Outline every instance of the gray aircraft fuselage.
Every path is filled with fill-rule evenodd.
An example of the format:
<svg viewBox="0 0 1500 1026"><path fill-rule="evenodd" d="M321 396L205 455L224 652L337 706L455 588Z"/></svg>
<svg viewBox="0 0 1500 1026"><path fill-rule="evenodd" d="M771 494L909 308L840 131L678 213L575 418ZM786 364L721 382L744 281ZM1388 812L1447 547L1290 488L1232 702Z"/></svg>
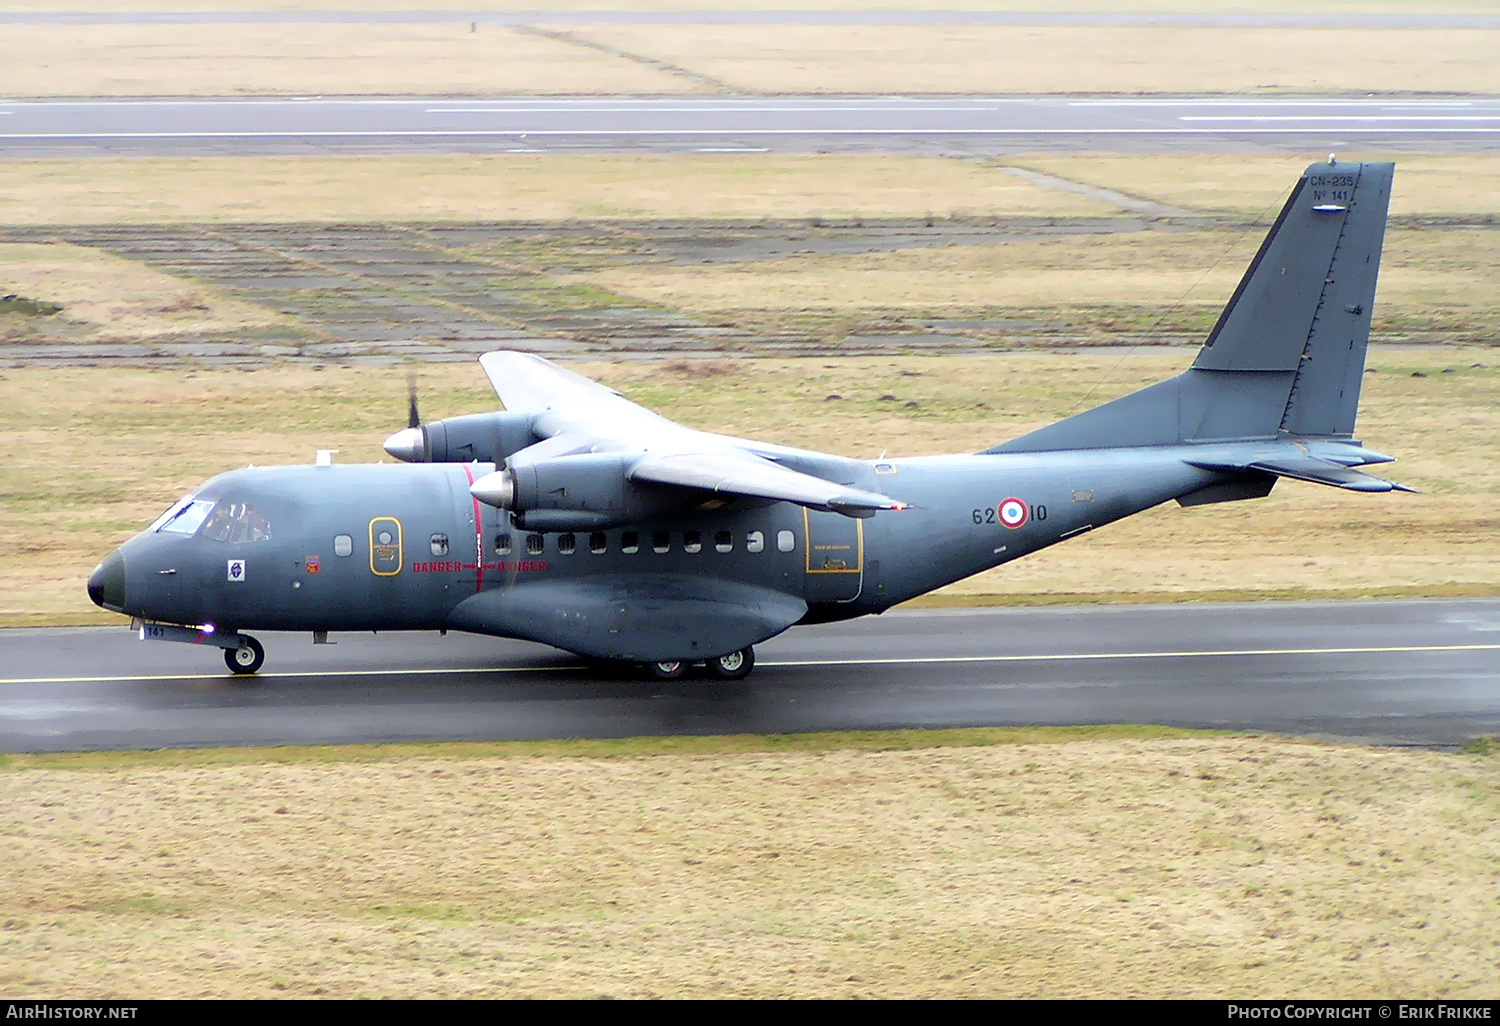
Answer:
<svg viewBox="0 0 1500 1026"><path fill-rule="evenodd" d="M540 583L635 579L648 595L653 578L709 578L752 585L807 602L806 623L866 615L1207 485L1221 475L1186 465L1171 451L1126 454L1107 451L1045 459L1032 455L939 456L872 462L866 479L851 483L905 500L912 508L862 520L785 503L750 500L599 532L530 532L511 526L509 514L473 500L468 486L494 468L490 464L349 465L252 468L219 475L192 494L194 500L253 505L269 523L268 539L236 542L162 530L144 532L121 547L107 604L142 619L242 630L427 630L447 628L475 596L513 590L523 596ZM618 658L667 658L660 652L632 651L626 622Z"/></svg>

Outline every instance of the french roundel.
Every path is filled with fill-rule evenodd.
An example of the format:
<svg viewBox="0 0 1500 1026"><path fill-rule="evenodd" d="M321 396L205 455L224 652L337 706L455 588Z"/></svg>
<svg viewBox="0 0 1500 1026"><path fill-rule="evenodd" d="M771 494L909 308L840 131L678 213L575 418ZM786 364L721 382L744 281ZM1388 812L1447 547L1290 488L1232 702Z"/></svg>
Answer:
<svg viewBox="0 0 1500 1026"><path fill-rule="evenodd" d="M1028 521L1030 514L1029 508L1023 500L1013 497L1002 500L997 509L1000 521L1005 527L1014 529L1022 526Z"/></svg>

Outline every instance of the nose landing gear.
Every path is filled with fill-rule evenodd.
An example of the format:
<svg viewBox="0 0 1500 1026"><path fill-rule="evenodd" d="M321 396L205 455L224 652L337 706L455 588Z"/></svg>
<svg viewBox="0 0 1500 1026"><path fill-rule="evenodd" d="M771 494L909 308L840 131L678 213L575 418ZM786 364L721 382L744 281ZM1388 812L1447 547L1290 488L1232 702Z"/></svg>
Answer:
<svg viewBox="0 0 1500 1026"><path fill-rule="evenodd" d="M247 675L256 673L262 666L265 660L265 654L262 645L255 639L248 636L239 636L240 646L233 648L225 648L224 653L226 664L231 671L238 675Z"/></svg>
<svg viewBox="0 0 1500 1026"><path fill-rule="evenodd" d="M196 627L139 621L139 638L143 641L172 642L215 646L223 649L226 665L236 675L255 674L265 662L265 650L256 639L231 630L217 630L211 625Z"/></svg>

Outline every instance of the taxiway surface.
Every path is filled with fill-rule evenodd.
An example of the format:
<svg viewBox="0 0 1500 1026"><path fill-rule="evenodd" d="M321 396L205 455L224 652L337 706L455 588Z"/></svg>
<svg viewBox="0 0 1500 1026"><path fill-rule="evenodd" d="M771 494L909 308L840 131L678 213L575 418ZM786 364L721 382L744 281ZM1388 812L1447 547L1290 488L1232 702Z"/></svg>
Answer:
<svg viewBox="0 0 1500 1026"><path fill-rule="evenodd" d="M758 647L760 665L749 681L728 685L702 678L666 683L627 678L538 645L459 635L335 635L338 646L312 647L308 635L260 635L268 654L264 673L253 679L230 677L217 649L138 641L124 628L0 630L0 751L20 751L430 740L482 740L1047 724L1152 723L1329 737L1379 744L1456 745L1478 735L1500 734L1500 599L900 611L838 625L799 628Z"/></svg>
<svg viewBox="0 0 1500 1026"><path fill-rule="evenodd" d="M1422 146L1428 149L1486 148L1500 142L1500 98L1321 98L875 97L782 96L689 98L346 98L0 101L0 156L458 151L539 152L637 151L650 152L886 152L983 154L1041 150L1144 151Z"/></svg>

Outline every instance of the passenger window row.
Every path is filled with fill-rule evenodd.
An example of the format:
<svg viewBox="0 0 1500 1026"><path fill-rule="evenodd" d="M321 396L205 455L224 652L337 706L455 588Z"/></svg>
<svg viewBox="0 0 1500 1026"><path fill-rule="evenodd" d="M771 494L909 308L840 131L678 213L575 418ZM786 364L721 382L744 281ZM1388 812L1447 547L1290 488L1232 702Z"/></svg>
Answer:
<svg viewBox="0 0 1500 1026"><path fill-rule="evenodd" d="M528 533L518 542L510 533L502 532L494 536L494 550L497 555L510 555L517 545L523 545L528 555L541 555L546 549L546 537L540 533ZM625 554L634 554L642 549L641 533L634 531L624 531L619 534L618 550ZM672 533L663 530L651 532L649 539L650 550L656 553L667 553L673 549ZM682 533L680 542L683 552L696 553L704 551L705 543L701 531L691 530ZM573 555L579 548L579 536L571 531L556 535L556 551L562 555ZM587 538L588 552L602 555L610 550L609 536L604 532L591 532ZM714 532L712 544L715 551L722 553L732 552L734 548L733 532L721 530ZM765 550L765 534L759 530L746 532L744 536L744 547L747 552L757 553ZM777 550L783 552L790 552L795 550L795 533L789 530L781 530L776 533Z"/></svg>

